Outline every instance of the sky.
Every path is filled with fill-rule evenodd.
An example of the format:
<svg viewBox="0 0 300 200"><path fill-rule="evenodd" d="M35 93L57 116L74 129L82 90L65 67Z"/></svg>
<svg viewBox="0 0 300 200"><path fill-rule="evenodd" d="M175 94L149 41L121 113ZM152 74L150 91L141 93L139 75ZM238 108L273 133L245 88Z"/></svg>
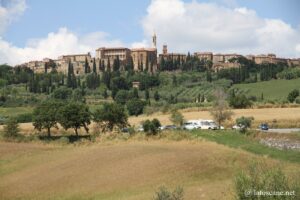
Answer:
<svg viewBox="0 0 300 200"><path fill-rule="evenodd" d="M68 54L93 52L100 47L127 47L131 48L151 46L151 36L156 32L158 44L159 53L163 44L167 44L169 51L182 53L193 52L203 52L210 51L216 53L262 54L273 53L280 57L300 58L300 1L296 0L170 0L60 0L0 0L0 63L6 63L14 65L33 60L40 60L46 57L55 59L59 56Z"/></svg>

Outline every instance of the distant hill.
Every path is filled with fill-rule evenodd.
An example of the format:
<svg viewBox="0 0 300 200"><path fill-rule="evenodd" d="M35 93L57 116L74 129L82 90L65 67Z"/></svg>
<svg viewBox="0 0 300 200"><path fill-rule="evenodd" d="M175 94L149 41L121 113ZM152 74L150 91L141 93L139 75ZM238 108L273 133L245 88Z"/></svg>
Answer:
<svg viewBox="0 0 300 200"><path fill-rule="evenodd" d="M264 99L267 100L286 100L288 94L291 90L296 89L300 89L300 79L287 80L283 79L281 80L274 80L261 82L245 84L237 84L233 86L233 88L237 88L241 92L246 94L249 95L258 96L256 97L260 98L262 93L263 93Z"/></svg>

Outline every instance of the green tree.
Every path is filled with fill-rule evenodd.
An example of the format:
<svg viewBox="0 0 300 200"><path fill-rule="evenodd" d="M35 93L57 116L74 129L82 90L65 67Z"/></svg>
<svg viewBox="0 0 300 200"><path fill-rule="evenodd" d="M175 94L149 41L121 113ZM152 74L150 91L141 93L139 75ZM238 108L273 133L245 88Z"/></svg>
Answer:
<svg viewBox="0 0 300 200"><path fill-rule="evenodd" d="M42 129L46 129L47 131L48 137L52 136L51 135L51 131L50 131L52 127L58 129L57 122L57 114L59 109L62 105L63 104L56 101L46 101L44 102L43 102L34 109L33 114L34 115L33 124L34 128L41 132Z"/></svg>
<svg viewBox="0 0 300 200"><path fill-rule="evenodd" d="M139 97L138 90L139 89L135 88L133 90L133 98L137 98L138 100Z"/></svg>
<svg viewBox="0 0 300 200"><path fill-rule="evenodd" d="M128 99L128 91L124 90L119 90L116 95L114 99L116 103L123 105L126 104L126 103Z"/></svg>
<svg viewBox="0 0 300 200"><path fill-rule="evenodd" d="M139 99L133 99L129 100L126 104L126 105L129 115L133 115L137 116L143 113L143 110L146 104L145 101L143 101Z"/></svg>
<svg viewBox="0 0 300 200"><path fill-rule="evenodd" d="M155 91L154 94L154 99L155 101L159 101L160 97L159 93L157 92L159 91Z"/></svg>
<svg viewBox="0 0 300 200"><path fill-rule="evenodd" d="M226 96L225 92L221 89L217 89L214 93L214 99L213 106L210 112L213 117L217 122L220 128L222 123L226 120L230 119L233 114L229 109L228 104L226 100Z"/></svg>
<svg viewBox="0 0 300 200"><path fill-rule="evenodd" d="M144 121L142 125L145 133L148 135L154 135L158 133L159 129L159 128L161 125L160 121L156 119L151 120L153 121L148 120Z"/></svg>
<svg viewBox="0 0 300 200"><path fill-rule="evenodd" d="M73 101L78 102L85 102L84 94L81 89L77 88L78 89L73 90L72 97Z"/></svg>
<svg viewBox="0 0 300 200"><path fill-rule="evenodd" d="M6 138L13 138L18 136L19 134L20 129L19 128L19 124L18 124L16 119L12 118L9 118L7 122L5 124L3 128L3 132L4 132L3 136Z"/></svg>
<svg viewBox="0 0 300 200"><path fill-rule="evenodd" d="M128 117L126 114L123 106L116 103L104 103L102 107L98 108L93 115L93 118L96 123L101 127L103 132L106 132L107 130L111 131L116 127L120 128L120 129L128 126Z"/></svg>
<svg viewBox="0 0 300 200"><path fill-rule="evenodd" d="M67 88L63 86L64 87L62 87L55 89L53 93L52 92L52 96L54 99L67 100L71 99L72 95L72 89L68 88Z"/></svg>
<svg viewBox="0 0 300 200"><path fill-rule="evenodd" d="M184 122L184 118L182 114L177 110L173 110L170 117L170 121L176 125L178 126L182 126Z"/></svg>
<svg viewBox="0 0 300 200"><path fill-rule="evenodd" d="M113 71L116 72L120 70L120 62L119 57L118 55L116 59L114 59L113 66Z"/></svg>
<svg viewBox="0 0 300 200"><path fill-rule="evenodd" d="M90 72L90 67L86 56L84 66L84 70L85 74L91 73Z"/></svg>
<svg viewBox="0 0 300 200"><path fill-rule="evenodd" d="M296 100L295 99L299 96L299 90L295 89L291 91L288 95L287 100L292 103Z"/></svg>
<svg viewBox="0 0 300 200"><path fill-rule="evenodd" d="M108 97L107 89L105 88L103 92L103 94L102 94L104 99L107 99Z"/></svg>
<svg viewBox="0 0 300 200"><path fill-rule="evenodd" d="M93 73L97 74L97 71L95 57L93 60Z"/></svg>
<svg viewBox="0 0 300 200"><path fill-rule="evenodd" d="M150 98L149 90L145 90L145 99L147 100L151 99Z"/></svg>
<svg viewBox="0 0 300 200"><path fill-rule="evenodd" d="M240 132L244 133L248 130L247 129L251 127L252 121L255 119L252 117L246 117L242 116L242 117L236 119L236 124L241 127Z"/></svg>
<svg viewBox="0 0 300 200"><path fill-rule="evenodd" d="M58 112L58 121L66 131L68 128L73 128L76 134L77 137L78 135L78 130L82 127L86 130L87 134L89 130L88 126L91 122L91 114L89 110L88 106L82 103L75 102L71 102L61 107Z"/></svg>

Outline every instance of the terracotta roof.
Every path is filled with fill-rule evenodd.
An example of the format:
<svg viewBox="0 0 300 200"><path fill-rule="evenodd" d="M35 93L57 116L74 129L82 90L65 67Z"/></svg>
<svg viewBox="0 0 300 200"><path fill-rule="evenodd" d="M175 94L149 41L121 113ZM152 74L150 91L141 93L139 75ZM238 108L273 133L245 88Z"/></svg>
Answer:
<svg viewBox="0 0 300 200"><path fill-rule="evenodd" d="M133 48L135 49L131 49L131 51L157 51L157 49L155 48Z"/></svg>

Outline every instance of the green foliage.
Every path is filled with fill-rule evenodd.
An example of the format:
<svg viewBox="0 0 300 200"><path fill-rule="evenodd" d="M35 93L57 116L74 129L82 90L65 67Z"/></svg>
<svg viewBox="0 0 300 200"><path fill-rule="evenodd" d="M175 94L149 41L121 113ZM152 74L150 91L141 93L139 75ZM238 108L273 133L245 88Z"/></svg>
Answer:
<svg viewBox="0 0 300 200"><path fill-rule="evenodd" d="M94 121L98 123L104 133L108 130L111 131L116 127L120 128L120 129L128 126L128 117L126 114L123 106L116 103L105 103L102 107L98 108L94 113L93 116Z"/></svg>
<svg viewBox="0 0 300 200"><path fill-rule="evenodd" d="M241 199L239 200L246 199L257 200L261 199L272 200L278 199L282 200L287 199L297 199L300 191L300 187L299 183L288 178L288 176L284 174L283 170L279 167L275 167L269 166L262 162L255 162L250 164L250 166L246 170L239 172L236 176L235 181L236 195L236 199ZM291 192L291 195L258 195L259 192Z"/></svg>
<svg viewBox="0 0 300 200"><path fill-rule="evenodd" d="M288 95L287 100L292 103L294 102L299 95L299 90L295 89L291 91Z"/></svg>
<svg viewBox="0 0 300 200"><path fill-rule="evenodd" d="M148 135L156 135L158 133L159 129L159 128L161 125L160 121L157 119L153 119L152 121L148 120L144 121L142 125L145 133Z"/></svg>
<svg viewBox="0 0 300 200"><path fill-rule="evenodd" d="M87 88L91 89L95 89L99 87L100 85L100 76L95 73L91 73L91 74L86 75L86 84Z"/></svg>
<svg viewBox="0 0 300 200"><path fill-rule="evenodd" d="M184 118L182 114L177 110L173 110L171 113L170 120L171 122L178 126L182 126L184 122Z"/></svg>
<svg viewBox="0 0 300 200"><path fill-rule="evenodd" d="M49 137L50 137L51 132L50 131L51 128L54 127L58 129L57 123L58 121L58 112L61 106L62 108L63 104L62 102L54 101L46 101L44 102L43 102L35 108L33 113L34 115L34 119L33 124L34 128L40 131L43 129L46 129Z"/></svg>
<svg viewBox="0 0 300 200"><path fill-rule="evenodd" d="M24 113L17 115L15 119L16 119L18 123L25 123L32 122L33 120L33 114L31 113Z"/></svg>
<svg viewBox="0 0 300 200"><path fill-rule="evenodd" d="M183 200L184 198L184 194L183 189L184 188L180 187L175 188L173 192L168 190L166 187L162 186L163 187L160 187L158 191L157 191L155 195L154 200Z"/></svg>
<svg viewBox="0 0 300 200"><path fill-rule="evenodd" d="M85 95L83 90L78 88L74 90L73 89L72 97L73 101L80 102L85 102L85 100L84 95Z"/></svg>
<svg viewBox="0 0 300 200"><path fill-rule="evenodd" d="M155 91L154 95L154 99L155 101L159 101L160 100L160 96L158 92L159 91Z"/></svg>
<svg viewBox="0 0 300 200"><path fill-rule="evenodd" d="M149 89L153 87L159 86L160 84L159 78L158 75L153 75L146 73L136 73L138 74L134 74L131 78L130 76L130 82L140 82L140 90L144 90Z"/></svg>
<svg viewBox="0 0 300 200"><path fill-rule="evenodd" d="M133 115L137 116L143 113L143 110L146 104L145 101L144 101L137 99L133 99L129 100L126 104L126 105L129 115Z"/></svg>
<svg viewBox="0 0 300 200"><path fill-rule="evenodd" d="M4 138L14 138L18 136L19 134L19 126L16 119L12 118L11 118L7 120L3 128L4 135L3 133Z"/></svg>
<svg viewBox="0 0 300 200"><path fill-rule="evenodd" d="M73 128L77 136L78 136L78 130L82 127L86 130L87 134L89 130L88 127L91 121L91 114L87 105L81 103L75 102L71 102L61 107L58 111L58 121L66 131L68 128Z"/></svg>
<svg viewBox="0 0 300 200"><path fill-rule="evenodd" d="M234 108L246 108L251 107L252 103L246 96L247 95L242 94L238 94L236 95L231 95L229 99L229 105Z"/></svg>
<svg viewBox="0 0 300 200"><path fill-rule="evenodd" d="M52 96L54 99L61 100L67 100L71 99L72 95L72 89L65 87L60 87L56 89L55 89L53 93L52 92Z"/></svg>
<svg viewBox="0 0 300 200"><path fill-rule="evenodd" d="M278 78L283 79L292 80L290 79L295 79L300 77L300 69L298 68L288 68L284 70L278 74Z"/></svg>
<svg viewBox="0 0 300 200"><path fill-rule="evenodd" d="M217 89L214 94L214 101L213 106L210 113L217 122L219 126L220 127L223 122L231 118L232 114L233 114L232 112L228 110L228 104L226 101L226 96L225 92L221 89Z"/></svg>
<svg viewBox="0 0 300 200"><path fill-rule="evenodd" d="M128 91L124 90L119 90L115 96L114 101L115 99L115 102L122 105L126 104L127 100L129 99L129 95Z"/></svg>
<svg viewBox="0 0 300 200"><path fill-rule="evenodd" d="M244 133L248 130L247 129L251 127L252 121L255 119L252 117L246 117L242 116L242 117L236 119L236 124L240 126L241 127L240 131L243 133Z"/></svg>

